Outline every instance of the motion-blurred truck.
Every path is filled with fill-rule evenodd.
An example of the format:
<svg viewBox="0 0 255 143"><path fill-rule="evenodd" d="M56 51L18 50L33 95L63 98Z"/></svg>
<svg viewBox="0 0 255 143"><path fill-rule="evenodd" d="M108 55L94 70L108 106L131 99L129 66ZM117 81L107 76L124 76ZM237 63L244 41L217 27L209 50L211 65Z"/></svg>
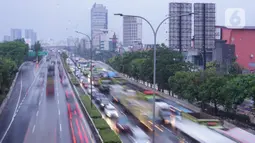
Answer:
<svg viewBox="0 0 255 143"><path fill-rule="evenodd" d="M53 64L49 64L48 67L47 79L46 90L46 95L49 96L54 96L54 83L55 69L55 65Z"/></svg>
<svg viewBox="0 0 255 143"><path fill-rule="evenodd" d="M99 89L100 91L105 93L109 93L110 85L112 84L112 80L109 78L100 78L99 81Z"/></svg>

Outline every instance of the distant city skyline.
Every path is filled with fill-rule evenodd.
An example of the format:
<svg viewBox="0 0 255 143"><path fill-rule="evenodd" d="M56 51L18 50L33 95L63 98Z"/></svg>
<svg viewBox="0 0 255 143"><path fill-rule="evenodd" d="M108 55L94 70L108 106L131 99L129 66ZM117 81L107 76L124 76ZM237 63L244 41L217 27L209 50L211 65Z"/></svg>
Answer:
<svg viewBox="0 0 255 143"><path fill-rule="evenodd" d="M23 39L22 38L26 40L29 40L31 44L35 44L35 43L37 40L37 33L32 29L26 29L22 30L24 29L15 28L11 28L10 31L9 35L5 35L3 36L3 40L1 41L11 41L19 39ZM23 34L24 32L24 36Z"/></svg>
<svg viewBox="0 0 255 143"><path fill-rule="evenodd" d="M168 8L170 2L190 2L195 3L197 2L216 3L216 25L220 25L224 26L225 22L224 16L226 8L241 8L245 10L246 18L246 26L250 26L255 25L255 19L253 19L254 7L255 1L247 0L245 2L238 0L191 0L162 0L158 1L138 0L122 0L118 1L106 0L93 0L85 1L81 0L73 1L64 1L56 0L58 1L46 0L42 1L26 0L21 1L11 0L3 1L0 7L0 11L3 15L3 17L0 21L1 22L0 29L0 37L3 39L4 35L9 35L10 29L16 27L22 29L32 28L36 31L40 40L48 41L48 39L53 39L56 41L65 40L68 36L77 37L83 37L82 35L78 35L73 31L77 30L90 35L91 34L90 21L90 12L91 8L95 2L102 4L108 8L108 29L115 31L117 35L121 35L119 40L123 41L122 37L123 33L122 24L122 18L112 15L116 13L130 14L143 16L149 20L155 28L158 25L160 21L164 19L169 12ZM153 42L152 32L149 26L145 22L143 25L143 43L149 44ZM168 37L168 22L163 24L158 33L158 43L166 42L166 37ZM18 10L19 14L13 11Z"/></svg>

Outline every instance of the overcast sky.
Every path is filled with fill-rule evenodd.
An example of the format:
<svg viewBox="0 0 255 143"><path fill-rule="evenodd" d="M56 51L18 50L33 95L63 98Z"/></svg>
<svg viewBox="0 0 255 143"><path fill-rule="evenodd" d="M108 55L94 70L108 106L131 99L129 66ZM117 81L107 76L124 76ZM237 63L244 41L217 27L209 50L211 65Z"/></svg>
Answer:
<svg viewBox="0 0 255 143"><path fill-rule="evenodd" d="M122 18L120 17L113 16L114 13L119 13L139 15L146 17L155 27L168 13L168 2L211 2L216 3L216 21L217 25L224 25L225 20L224 16L226 8L242 8L245 10L246 18L246 25L250 26L255 24L255 20L254 16L255 12L255 0L183 0L0 0L0 13L1 17L0 22L0 39L3 39L3 35L10 35L10 28L19 28L23 29L30 28L35 30L38 34L38 38L45 40L51 38L55 40L65 40L68 36L81 37L73 32L77 30L85 33L90 34L90 9L95 2L98 3L103 4L108 8L109 29L116 32L116 33L122 40ZM152 43L152 33L148 25L143 22L143 43ZM164 42L167 37L166 31L167 29L167 24L164 24L160 29L158 36L158 42Z"/></svg>

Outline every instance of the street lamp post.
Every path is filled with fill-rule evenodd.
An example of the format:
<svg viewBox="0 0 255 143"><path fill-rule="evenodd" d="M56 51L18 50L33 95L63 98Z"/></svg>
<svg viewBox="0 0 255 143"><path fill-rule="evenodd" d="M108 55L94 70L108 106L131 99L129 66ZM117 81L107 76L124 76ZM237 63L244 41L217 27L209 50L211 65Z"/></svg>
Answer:
<svg viewBox="0 0 255 143"><path fill-rule="evenodd" d="M124 17L133 17L140 18L147 22L151 28L153 33L154 39L153 58L154 56L153 61L153 88L156 89L156 40L158 31L161 25L167 20L171 17L172 17L171 15L162 20L159 24L155 30L154 28L150 22L145 18L141 16L131 15L126 15L119 13L113 15ZM155 91L153 91L153 138L152 142L155 143ZM180 16L191 15L191 13L187 13L189 14L179 15Z"/></svg>
<svg viewBox="0 0 255 143"><path fill-rule="evenodd" d="M92 38L88 35L84 33L77 31L75 31L76 33L86 36L90 42L90 54L91 52L90 57L90 87L91 95L90 93L91 101L91 109L93 107L92 104L93 106L92 99L92 80L93 78L92 73L93 75L92 60L93 56L92 55L93 39L98 36L102 34L102 33L97 34L92 37Z"/></svg>

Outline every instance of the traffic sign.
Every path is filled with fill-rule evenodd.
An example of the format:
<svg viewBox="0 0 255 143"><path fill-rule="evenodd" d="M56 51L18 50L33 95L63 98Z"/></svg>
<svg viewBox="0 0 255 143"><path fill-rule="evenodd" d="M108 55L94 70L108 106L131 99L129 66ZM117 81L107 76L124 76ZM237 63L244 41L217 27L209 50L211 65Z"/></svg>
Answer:
<svg viewBox="0 0 255 143"><path fill-rule="evenodd" d="M36 56L36 52L32 51L29 51L28 54L29 57L32 57Z"/></svg>
<svg viewBox="0 0 255 143"><path fill-rule="evenodd" d="M38 54L38 56L44 56L48 54L47 52L43 51L39 51Z"/></svg>

